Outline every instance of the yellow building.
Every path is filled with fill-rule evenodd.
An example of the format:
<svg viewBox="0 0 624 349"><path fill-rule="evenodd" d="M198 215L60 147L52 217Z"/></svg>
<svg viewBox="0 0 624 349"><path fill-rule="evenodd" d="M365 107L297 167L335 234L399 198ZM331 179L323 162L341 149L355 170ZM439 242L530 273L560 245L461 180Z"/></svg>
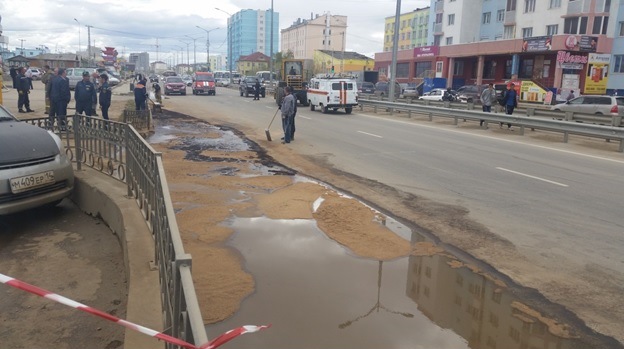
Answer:
<svg viewBox="0 0 624 349"><path fill-rule="evenodd" d="M404 50L416 47L427 46L429 10L429 6L406 13L400 15L399 31L398 46L398 50ZM394 30L395 16L385 17L384 40L383 51L385 52L392 51Z"/></svg>
<svg viewBox="0 0 624 349"><path fill-rule="evenodd" d="M270 65L268 56L260 52L256 52L247 56L241 56L237 62L237 71L246 76L251 75L255 75L256 72L260 71L264 71L268 70Z"/></svg>
<svg viewBox="0 0 624 349"><path fill-rule="evenodd" d="M374 59L358 53L354 52L331 51L327 50L315 50L314 55L314 74L332 73L332 65L334 68L334 73L350 72L369 70L373 70L374 66Z"/></svg>

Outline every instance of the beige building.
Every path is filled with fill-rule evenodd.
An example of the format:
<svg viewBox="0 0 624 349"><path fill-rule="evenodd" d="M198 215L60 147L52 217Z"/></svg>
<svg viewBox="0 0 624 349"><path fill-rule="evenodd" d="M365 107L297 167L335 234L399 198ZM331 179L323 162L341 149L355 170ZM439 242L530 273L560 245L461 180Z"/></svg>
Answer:
<svg viewBox="0 0 624 349"><path fill-rule="evenodd" d="M281 52L291 51L294 55L294 59L314 59L314 50L344 51L346 44L346 39L347 17L327 13L323 15L317 15L310 19L299 19L288 28L281 30Z"/></svg>

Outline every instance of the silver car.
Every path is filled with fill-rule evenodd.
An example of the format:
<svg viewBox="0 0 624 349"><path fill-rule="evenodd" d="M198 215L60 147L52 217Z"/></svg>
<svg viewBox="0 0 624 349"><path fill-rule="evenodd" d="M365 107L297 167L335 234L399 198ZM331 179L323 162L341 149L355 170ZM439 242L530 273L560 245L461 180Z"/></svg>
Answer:
<svg viewBox="0 0 624 349"><path fill-rule="evenodd" d="M574 98L564 103L557 104L551 107L552 110L585 114L612 115L618 115L618 109L624 107L624 97L620 96L596 95L587 95Z"/></svg>
<svg viewBox="0 0 624 349"><path fill-rule="evenodd" d="M0 105L0 215L6 215L45 205L56 205L64 198L70 195L74 186L74 174L71 162L65 155L60 138L51 132L17 119L4 107Z"/></svg>

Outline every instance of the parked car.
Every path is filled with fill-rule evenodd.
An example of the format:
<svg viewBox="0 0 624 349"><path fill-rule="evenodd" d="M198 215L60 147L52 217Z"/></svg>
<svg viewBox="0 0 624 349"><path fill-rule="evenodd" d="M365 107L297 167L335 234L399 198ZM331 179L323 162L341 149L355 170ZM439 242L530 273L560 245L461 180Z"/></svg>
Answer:
<svg viewBox="0 0 624 349"><path fill-rule="evenodd" d="M574 98L564 103L557 104L551 107L551 110L569 112L589 114L608 115L614 115L618 114L620 108L624 108L624 96L594 95L587 95Z"/></svg>
<svg viewBox="0 0 624 349"><path fill-rule="evenodd" d="M56 205L64 198L70 195L74 186L74 175L71 162L66 156L60 138L52 132L19 120L12 115L4 106L0 106L0 199L0 215L6 215L45 205Z"/></svg>
<svg viewBox="0 0 624 349"><path fill-rule="evenodd" d="M371 82L362 82L359 87L358 92L364 94L374 94L375 92L375 84L374 84Z"/></svg>
<svg viewBox="0 0 624 349"><path fill-rule="evenodd" d="M383 97L387 97L389 94L390 83L386 81L380 81L375 84L375 90L374 94L377 96ZM399 97L401 93L402 89L399 83L395 82L395 92L394 90L395 99Z"/></svg>
<svg viewBox="0 0 624 349"><path fill-rule="evenodd" d="M247 76L240 82L239 89L240 96L243 96L247 97L250 95L254 95L255 91L255 86L257 78L254 76ZM260 85L260 95L264 98L266 94L266 89L264 86Z"/></svg>
<svg viewBox="0 0 624 349"><path fill-rule="evenodd" d="M152 83L159 83L159 79L158 75L154 74L153 74L149 76L149 81Z"/></svg>
<svg viewBox="0 0 624 349"><path fill-rule="evenodd" d="M196 72L194 78L192 85L192 91L194 95L198 95L204 93L211 95L216 95L216 89L215 80L213 74L209 72Z"/></svg>
<svg viewBox="0 0 624 349"><path fill-rule="evenodd" d="M31 79L36 80L40 80L43 73L39 68L33 67L29 67L31 68L28 68L25 75L28 76L30 75Z"/></svg>
<svg viewBox="0 0 624 349"><path fill-rule="evenodd" d="M464 103L470 103L481 104L480 100L481 94L484 90L488 88L488 84L484 84L482 85L468 85L458 88L457 92L458 100ZM506 84L502 83L498 84L493 84L497 97L497 99L502 97L503 92L506 91Z"/></svg>
<svg viewBox="0 0 624 349"><path fill-rule="evenodd" d="M182 79L181 77L177 76L170 76L165 78L164 89L164 91L165 95L169 95L173 93L177 93L182 95L186 95L186 89L187 85L186 84Z"/></svg>
<svg viewBox="0 0 624 349"><path fill-rule="evenodd" d="M427 100L442 101L443 99L444 93L447 89L439 88L435 88L428 92L425 92L423 95L418 98L422 100Z"/></svg>
<svg viewBox="0 0 624 349"><path fill-rule="evenodd" d="M217 79L216 80L216 85L219 86L224 87L228 87L230 85L230 81L229 78L219 78Z"/></svg>
<svg viewBox="0 0 624 349"><path fill-rule="evenodd" d="M417 99L419 96L418 90L416 85L406 85L402 92L402 97L406 99Z"/></svg>
<svg viewBox="0 0 624 349"><path fill-rule="evenodd" d="M71 90L75 89L77 83L83 79L82 75L84 71L88 71L91 76L96 70L96 68L69 68L66 70L67 74L67 78L69 82L69 86Z"/></svg>

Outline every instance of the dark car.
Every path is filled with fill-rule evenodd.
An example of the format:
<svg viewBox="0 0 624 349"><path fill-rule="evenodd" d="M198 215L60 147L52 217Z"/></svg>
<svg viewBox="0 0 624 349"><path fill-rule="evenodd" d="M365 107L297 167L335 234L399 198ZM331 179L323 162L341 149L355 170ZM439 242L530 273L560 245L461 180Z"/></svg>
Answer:
<svg viewBox="0 0 624 349"><path fill-rule="evenodd" d="M483 90L488 88L488 85L466 85L458 88L457 92L458 98L460 102L469 103L480 103L480 97Z"/></svg>
<svg viewBox="0 0 624 349"><path fill-rule="evenodd" d="M55 205L70 195L74 187L74 176L72 164L66 155L60 138L52 132L19 120L9 113L4 107L0 106L0 215L5 215L46 205Z"/></svg>
<svg viewBox="0 0 624 349"><path fill-rule="evenodd" d="M151 83L159 83L159 79L158 75L154 74L153 74L149 76L149 79Z"/></svg>
<svg viewBox="0 0 624 349"><path fill-rule="evenodd" d="M250 95L254 95L255 93L255 87L257 78L252 76L248 77L245 77L240 83L239 88L240 96L250 97L248 96ZM265 97L266 93L266 91L265 86L261 85L260 86L260 93L261 97Z"/></svg>
<svg viewBox="0 0 624 349"><path fill-rule="evenodd" d="M165 86L164 90L165 95L169 95L174 93L178 93L182 95L186 95L186 89L187 85L186 84L182 79L181 77L177 76L170 76L165 79Z"/></svg>
<svg viewBox="0 0 624 349"><path fill-rule="evenodd" d="M375 85L371 82L362 82L358 92L360 93L367 94L374 94L375 92Z"/></svg>
<svg viewBox="0 0 624 349"><path fill-rule="evenodd" d="M375 84L375 89L374 94L377 96L384 97L388 97L390 88L390 83L385 81L380 81ZM395 99L398 99L402 91L402 89L399 83L395 82L395 89L394 91Z"/></svg>

